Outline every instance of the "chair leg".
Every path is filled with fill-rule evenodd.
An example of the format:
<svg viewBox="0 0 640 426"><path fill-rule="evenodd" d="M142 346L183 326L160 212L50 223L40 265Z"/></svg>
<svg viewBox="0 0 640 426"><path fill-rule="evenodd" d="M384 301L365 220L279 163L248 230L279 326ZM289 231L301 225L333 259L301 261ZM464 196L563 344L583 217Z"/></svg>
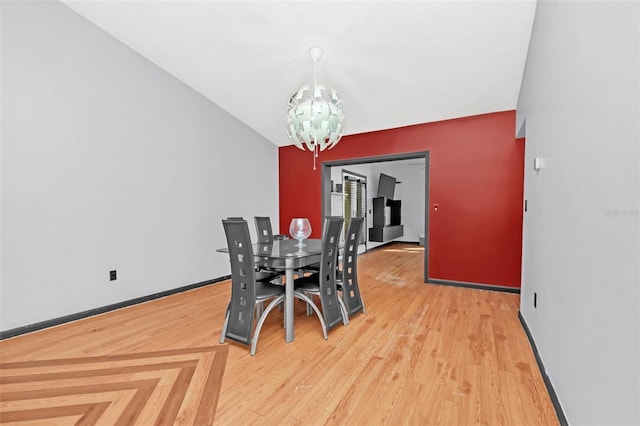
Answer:
<svg viewBox="0 0 640 426"><path fill-rule="evenodd" d="M311 304L306 304L306 315L309 316L312 314L312 309L310 305ZM306 294L309 298L313 300L313 296L308 294Z"/></svg>
<svg viewBox="0 0 640 426"><path fill-rule="evenodd" d="M225 340L226 334L226 332L228 325L230 313L230 305L228 305L226 312L225 318L221 334L219 342L222 344Z"/></svg>
<svg viewBox="0 0 640 426"><path fill-rule="evenodd" d="M345 326L349 324L349 322L348 313L345 305L344 302L341 297L338 297L338 299L342 316L343 318L343 323Z"/></svg>
<svg viewBox="0 0 640 426"><path fill-rule="evenodd" d="M284 300L284 294L274 299L269 304L264 310L258 321L254 334L252 341L250 353L251 356L254 356L256 352L257 344L260 331L266 318L269 313L273 308Z"/></svg>
<svg viewBox="0 0 640 426"><path fill-rule="evenodd" d="M317 315L321 323L324 339L327 340L328 338L327 333L327 329L326 324L323 317L321 313L313 301L307 296L303 293L298 291L294 291L294 296L304 301L313 308Z"/></svg>

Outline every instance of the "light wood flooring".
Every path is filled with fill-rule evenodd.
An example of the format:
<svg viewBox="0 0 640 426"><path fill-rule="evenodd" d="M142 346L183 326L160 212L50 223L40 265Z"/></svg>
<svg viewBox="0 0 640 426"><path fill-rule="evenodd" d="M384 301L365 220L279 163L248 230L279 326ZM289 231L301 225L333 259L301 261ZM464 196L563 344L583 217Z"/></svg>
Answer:
<svg viewBox="0 0 640 426"><path fill-rule="evenodd" d="M30 421L16 424L208 424L227 425L259 424L264 425L385 425L556 425L557 419L525 334L517 317L519 298L517 294L423 284L422 246L395 243L359 256L359 282L368 313L352 316L350 324L332 330L325 342L316 316L306 316L304 305L296 301L295 342L285 344L282 313L274 309L263 326L255 358L250 356L248 347L229 341L224 345L217 344L231 287L227 281L0 342L1 379L0 411L3 425L22 420ZM87 372L87 364L115 371L98 379ZM33 396L43 382L50 391ZM223 368L222 383L215 383Z"/></svg>

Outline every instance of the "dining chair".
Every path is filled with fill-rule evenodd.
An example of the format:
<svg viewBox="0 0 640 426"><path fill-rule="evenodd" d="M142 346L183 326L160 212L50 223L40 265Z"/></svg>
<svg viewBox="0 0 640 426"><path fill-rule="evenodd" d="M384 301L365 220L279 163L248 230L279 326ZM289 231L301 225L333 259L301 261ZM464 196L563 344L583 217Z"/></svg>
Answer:
<svg viewBox="0 0 640 426"><path fill-rule="evenodd" d="M222 220L227 241L231 266L231 299L227 308L220 339L220 343L224 343L225 337L250 346L250 355L255 355L260 331L269 312L276 306L283 302L285 297L285 290L283 286L270 283L271 278L267 276L260 279L256 278L257 272L255 266L254 255L248 227L246 220L228 220ZM267 307L259 310L260 314L252 334L257 307L270 300Z"/></svg>
<svg viewBox="0 0 640 426"><path fill-rule="evenodd" d="M344 245L342 270L337 271L337 289L341 292L343 301L348 315L351 316L361 311L366 314L364 303L359 289L357 273L357 264L359 237L362 230L364 219L363 217L356 217L351 219L345 238L345 245Z"/></svg>
<svg viewBox="0 0 640 426"><path fill-rule="evenodd" d="M274 236L272 229L270 218L267 216L255 216L254 218L259 247L258 249L262 251L270 251L271 249L270 245L276 240L288 239L287 236L278 234ZM284 275L285 271L283 268L275 268L270 265L268 261L260 259L257 264L258 270L267 272L268 273L276 273L280 275ZM277 284L282 284L282 279L280 278Z"/></svg>
<svg viewBox="0 0 640 426"><path fill-rule="evenodd" d="M319 272L299 278L294 281L294 287L296 291L305 294L315 296L319 296L322 309L322 314L327 331L341 323L348 324L348 317L342 302L338 296L336 281L336 267L340 235L344 221L343 217L329 217L325 219L325 225L323 230L322 247ZM317 307L310 297L312 308L317 312Z"/></svg>
<svg viewBox="0 0 640 426"><path fill-rule="evenodd" d="M276 281L275 284L281 284L282 282L281 275L284 275L284 270L280 270L270 267L266 261L259 261L255 264L256 268L256 281ZM244 217L227 217L227 220L244 220ZM269 251L269 246L263 246L258 249L265 251ZM260 312L262 304L260 303L258 307ZM260 237L260 233L258 233L258 237Z"/></svg>
<svg viewBox="0 0 640 426"><path fill-rule="evenodd" d="M276 240L288 239L288 236L281 234L273 234L271 222L269 217L255 216L254 218L255 222L256 230L258 238L258 243L263 244L267 244L271 243Z"/></svg>

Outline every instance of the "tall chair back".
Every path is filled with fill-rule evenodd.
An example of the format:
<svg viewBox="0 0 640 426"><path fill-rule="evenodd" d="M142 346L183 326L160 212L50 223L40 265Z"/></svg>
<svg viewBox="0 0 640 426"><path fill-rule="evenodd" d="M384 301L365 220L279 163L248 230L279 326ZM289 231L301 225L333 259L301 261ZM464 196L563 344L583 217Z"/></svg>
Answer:
<svg viewBox="0 0 640 426"><path fill-rule="evenodd" d="M328 217L325 221L322 240L322 250L320 263L319 278L320 296L323 315L326 323L327 329L331 329L343 321L342 315L337 293L336 272L336 268L338 256L338 246L341 232L344 221L343 217Z"/></svg>
<svg viewBox="0 0 640 426"><path fill-rule="evenodd" d="M232 286L228 325L226 331L226 337L248 345L251 344L251 339L256 300L256 284L254 256L248 226L246 220L222 220L227 240L231 266Z"/></svg>
<svg viewBox="0 0 640 426"><path fill-rule="evenodd" d="M255 216L255 224L257 233L258 243L263 244L268 244L272 243L274 239L271 222L269 217L261 217Z"/></svg>
<svg viewBox="0 0 640 426"><path fill-rule="evenodd" d="M342 284L342 299L350 316L365 309L359 290L357 274L357 264L359 237L362 230L364 219L363 217L356 217L351 219L345 238L345 243L343 255Z"/></svg>

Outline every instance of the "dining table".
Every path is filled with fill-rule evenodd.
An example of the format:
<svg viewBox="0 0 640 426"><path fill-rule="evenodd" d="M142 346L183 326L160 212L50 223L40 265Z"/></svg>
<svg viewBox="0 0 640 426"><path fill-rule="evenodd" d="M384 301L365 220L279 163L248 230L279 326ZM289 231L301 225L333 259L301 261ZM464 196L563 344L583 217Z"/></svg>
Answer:
<svg viewBox="0 0 640 426"><path fill-rule="evenodd" d="M306 239L300 242L293 239L283 239L281 240L275 240L271 243L263 244L253 244L253 250L256 266L264 268L268 268L272 270L285 270L285 276L284 284L285 288L285 303L284 307L285 325L285 341L288 343L293 341L295 337L294 330L294 275L297 271L302 270L307 266L318 263L320 261L322 249L322 239ZM217 249L217 252L225 253L229 253L228 247Z"/></svg>

